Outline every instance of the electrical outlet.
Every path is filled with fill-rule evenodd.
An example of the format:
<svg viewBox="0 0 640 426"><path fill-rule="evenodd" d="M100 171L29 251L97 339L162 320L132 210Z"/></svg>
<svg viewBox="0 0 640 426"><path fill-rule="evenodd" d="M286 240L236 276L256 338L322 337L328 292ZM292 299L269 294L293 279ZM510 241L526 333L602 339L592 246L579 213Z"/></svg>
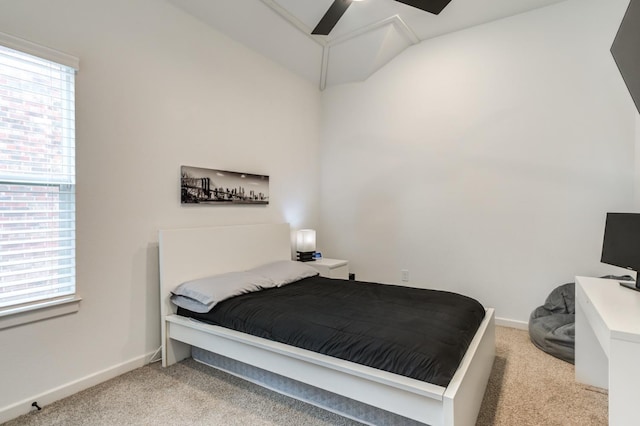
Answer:
<svg viewBox="0 0 640 426"><path fill-rule="evenodd" d="M403 269L402 271L401 269L401 278L402 282L409 282L409 272L407 269Z"/></svg>

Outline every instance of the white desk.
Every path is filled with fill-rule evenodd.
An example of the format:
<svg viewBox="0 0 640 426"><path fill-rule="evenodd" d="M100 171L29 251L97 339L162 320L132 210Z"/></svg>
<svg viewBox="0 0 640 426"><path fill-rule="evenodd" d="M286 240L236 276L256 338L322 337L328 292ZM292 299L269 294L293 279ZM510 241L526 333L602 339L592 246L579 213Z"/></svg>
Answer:
<svg viewBox="0 0 640 426"><path fill-rule="evenodd" d="M596 278L576 277L576 326L575 371L577 381L609 390L609 424L613 426L638 424L640 404L639 398L640 384L640 293L620 286L617 281Z"/></svg>

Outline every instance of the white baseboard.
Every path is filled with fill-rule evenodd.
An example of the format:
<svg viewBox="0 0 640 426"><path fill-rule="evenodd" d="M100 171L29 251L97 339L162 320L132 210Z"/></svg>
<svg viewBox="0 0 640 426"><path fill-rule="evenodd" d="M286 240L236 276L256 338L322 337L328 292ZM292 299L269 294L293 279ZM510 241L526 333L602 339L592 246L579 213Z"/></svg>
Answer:
<svg viewBox="0 0 640 426"><path fill-rule="evenodd" d="M23 400L9 406L0 408L0 424L20 416L28 413L33 410L32 403L37 400L39 406L42 407L86 389L145 365L149 363L150 358L154 355L154 351L144 355L92 374L50 390Z"/></svg>
<svg viewBox="0 0 640 426"><path fill-rule="evenodd" d="M158 351L155 351L92 374L80 379L23 400L12 405L0 408L0 424L20 416L29 412L34 409L31 405L35 400L42 407L113 378L148 364L150 360ZM495 322L496 325L518 329L528 330L528 323L526 322L496 317Z"/></svg>
<svg viewBox="0 0 640 426"><path fill-rule="evenodd" d="M528 322L526 322L515 320L508 319L504 318L500 318L496 317L495 320L495 324L499 326L507 327L524 330L528 330Z"/></svg>

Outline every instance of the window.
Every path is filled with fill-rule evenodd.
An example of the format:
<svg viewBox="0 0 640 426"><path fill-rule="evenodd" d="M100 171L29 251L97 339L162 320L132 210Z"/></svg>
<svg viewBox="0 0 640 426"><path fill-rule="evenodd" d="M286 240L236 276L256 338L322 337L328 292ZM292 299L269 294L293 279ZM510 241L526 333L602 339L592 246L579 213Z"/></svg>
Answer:
<svg viewBox="0 0 640 426"><path fill-rule="evenodd" d="M64 55L0 34L0 126L0 313L21 312L35 306L50 306L52 302L74 300L75 290L75 85L75 67L51 61L46 56ZM34 56L24 50L39 53L45 54Z"/></svg>

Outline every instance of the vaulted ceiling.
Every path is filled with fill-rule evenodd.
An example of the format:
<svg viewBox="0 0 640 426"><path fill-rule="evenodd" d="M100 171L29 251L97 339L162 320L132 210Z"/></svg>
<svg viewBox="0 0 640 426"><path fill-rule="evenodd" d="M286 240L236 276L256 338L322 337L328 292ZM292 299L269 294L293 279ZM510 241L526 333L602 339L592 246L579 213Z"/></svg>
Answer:
<svg viewBox="0 0 640 426"><path fill-rule="evenodd" d="M430 38L549 5L565 0L452 0L439 15L435 15L394 0L372 0L354 1L337 23L328 36L310 34L335 0L168 0L173 4L232 38L279 63L288 69L319 85L320 89L337 84L364 80L408 47Z"/></svg>

